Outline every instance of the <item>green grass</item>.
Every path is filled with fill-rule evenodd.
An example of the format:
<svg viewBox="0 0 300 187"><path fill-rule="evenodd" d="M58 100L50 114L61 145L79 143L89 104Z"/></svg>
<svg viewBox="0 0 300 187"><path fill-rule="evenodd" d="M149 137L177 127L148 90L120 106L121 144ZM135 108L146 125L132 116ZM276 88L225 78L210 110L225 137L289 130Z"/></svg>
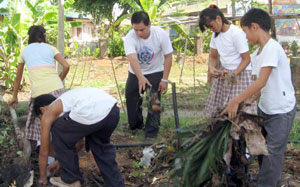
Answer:
<svg viewBox="0 0 300 187"><path fill-rule="evenodd" d="M121 99L118 93L110 61L107 59L91 63L91 61L82 61L78 62L77 59L69 59L68 61L71 65L70 70L65 82L66 88L69 89L74 76L74 79L71 88L84 87L94 87L105 88L105 90L118 99L119 106L121 111L119 124L116 130L120 132L128 130L128 128L124 129L124 127L128 122L127 116L123 112L120 100L124 103L124 107L126 108L125 97L125 89L128 72L128 64L124 61L114 60L116 77L118 82L118 86L121 94ZM181 66L177 63L173 61L172 69L170 73L169 80L176 83L177 105L179 110L200 110L203 108L206 101L209 90L206 84L206 80L207 64L203 64L195 63L195 83L193 76L194 73L192 61L190 60L184 64L184 68L182 74L182 82L179 82L179 78L181 73ZM172 85L168 84L168 92L162 96L162 102L161 104L165 110L168 110L170 114L166 115L162 112L161 119L161 126L160 133L167 133L174 130L175 132L175 120L173 116L173 106ZM180 127L183 127L199 123L202 119L198 117L183 117L179 116ZM133 137L138 139L144 136L143 133L138 133ZM147 109L146 104L144 101L143 107L146 112ZM75 74L76 65L78 67ZM143 119L147 119L145 115Z"/></svg>
<svg viewBox="0 0 300 187"><path fill-rule="evenodd" d="M165 132L176 129L175 118L171 116L163 116L162 114L161 121L161 128L160 126L161 132ZM179 117L179 122L180 128L192 125L199 124L203 121L203 118L201 117L193 117L195 118L189 117ZM128 119L126 114L121 112L120 115L120 120L117 130L122 130L122 128L121 126L128 123ZM147 116L144 116L144 121L146 117Z"/></svg>
<svg viewBox="0 0 300 187"><path fill-rule="evenodd" d="M300 141L300 121L294 121L293 127L290 133L289 140L295 140Z"/></svg>

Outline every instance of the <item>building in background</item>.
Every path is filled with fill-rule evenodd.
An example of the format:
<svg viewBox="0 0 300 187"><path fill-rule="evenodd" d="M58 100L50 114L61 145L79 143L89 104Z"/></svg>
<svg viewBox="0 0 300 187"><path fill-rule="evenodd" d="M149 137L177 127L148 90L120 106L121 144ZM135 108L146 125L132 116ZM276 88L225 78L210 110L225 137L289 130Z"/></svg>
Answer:
<svg viewBox="0 0 300 187"><path fill-rule="evenodd" d="M66 21L72 21L81 22L82 24L82 25L74 27L71 27L70 32L69 31L71 38L71 42L77 42L81 45L84 45L90 43L98 42L98 38L96 35L96 27L91 17L83 17L76 13L68 13L64 16L66 17Z"/></svg>

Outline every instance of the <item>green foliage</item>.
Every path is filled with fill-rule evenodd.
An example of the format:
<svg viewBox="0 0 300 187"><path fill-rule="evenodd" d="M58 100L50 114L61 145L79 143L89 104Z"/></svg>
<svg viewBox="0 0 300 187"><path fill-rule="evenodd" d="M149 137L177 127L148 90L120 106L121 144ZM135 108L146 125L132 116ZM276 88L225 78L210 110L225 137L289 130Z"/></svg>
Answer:
<svg viewBox="0 0 300 187"><path fill-rule="evenodd" d="M125 51L123 46L124 46L122 37L123 37L119 32L115 31L113 31L113 40L111 37L108 41L108 55L109 57L114 56L112 57L121 56L125 56Z"/></svg>
<svg viewBox="0 0 300 187"><path fill-rule="evenodd" d="M15 72L17 63L17 56L18 56L20 52L20 48L19 47L22 42L18 38L21 33L20 32L20 14L18 13L13 13L15 14L8 15L4 18L3 22L0 26L0 65L1 72L3 72L0 76L1 80L4 80L5 86L9 88L10 87L11 87L15 78Z"/></svg>
<svg viewBox="0 0 300 187"><path fill-rule="evenodd" d="M14 144L15 140L10 134L13 132L13 126L11 125L7 125L7 123L5 123L1 122L0 125L0 148L7 148L12 145Z"/></svg>
<svg viewBox="0 0 300 187"><path fill-rule="evenodd" d="M204 130L207 126L203 124L188 127L178 130L178 134L173 137L176 138L181 138L183 141L180 150L177 154L177 161L180 160L179 162L175 163L175 167L169 171L170 176L174 178L181 178L182 184L184 186L196 187L200 185L211 177L213 174L218 172L218 167L221 161L223 156L226 152L227 148L227 143L230 132L230 122L227 123L217 124L212 127L210 131Z"/></svg>
<svg viewBox="0 0 300 187"><path fill-rule="evenodd" d="M74 0L74 5L73 5L76 10L80 12L84 12L86 14L90 14L98 21L105 18L109 20L112 20L113 18L113 8L115 4L118 4L122 10L123 8L126 13L129 8L130 10L130 6L128 6L128 4L118 0Z"/></svg>
<svg viewBox="0 0 300 187"><path fill-rule="evenodd" d="M58 28L57 23L58 18L57 7L52 5L46 0L39 0L37 1L27 0L23 2L19 1L8 1L8 8L4 11L8 13L5 17L3 21L0 26L0 69L2 73L0 75L1 80L4 80L6 88L12 88L12 84L15 79L16 75L17 60L21 50L26 45L28 37L27 32L30 26L35 25L44 25L47 33L47 42L55 46L57 39L57 32ZM65 34L66 42L70 37L69 33L66 31L70 29L71 24L65 24ZM68 0L65 2L71 3L73 0ZM22 10L21 12L18 10Z"/></svg>
<svg viewBox="0 0 300 187"><path fill-rule="evenodd" d="M172 40L172 45L173 47L176 51L176 61L178 64L180 60L180 56L181 57L183 52L184 52L185 47L186 39L183 38L179 36L179 37L175 38L177 39ZM194 51L193 53L194 48L194 44L189 42L187 44L187 48L186 55L190 56L194 55Z"/></svg>
<svg viewBox="0 0 300 187"><path fill-rule="evenodd" d="M294 57L298 55L298 51L299 47L296 41L293 41L290 48L292 52L292 56Z"/></svg>
<svg viewBox="0 0 300 187"><path fill-rule="evenodd" d="M110 33L110 37L107 39L108 45L108 55L109 57L114 56L112 57L121 56L125 56L125 53L123 41L123 36L125 36L127 32L131 29L131 27L125 26L124 27L120 27L118 30L114 30L112 27L109 32ZM113 31L113 35L112 33Z"/></svg>
<svg viewBox="0 0 300 187"><path fill-rule="evenodd" d="M212 32L206 31L205 32L200 34L201 37L203 37L203 52L205 53L209 53L210 49L210 41L212 36Z"/></svg>
<svg viewBox="0 0 300 187"><path fill-rule="evenodd" d="M147 168L145 165L144 167L142 163L139 163L135 161L134 162L133 160L132 165L134 169L132 172L132 174L134 177L138 177L143 178L145 177L145 173L143 171L139 171L142 169L140 168L147 169Z"/></svg>
<svg viewBox="0 0 300 187"><path fill-rule="evenodd" d="M291 140L295 140L300 141L300 121L294 121L292 130L291 131L289 138Z"/></svg>
<svg viewBox="0 0 300 187"><path fill-rule="evenodd" d="M92 54L91 49L88 47L84 47L86 48L81 49L81 56L85 57L93 55Z"/></svg>
<svg viewBox="0 0 300 187"><path fill-rule="evenodd" d="M94 57L99 58L101 54L101 49L99 48L95 48L94 52L93 53Z"/></svg>

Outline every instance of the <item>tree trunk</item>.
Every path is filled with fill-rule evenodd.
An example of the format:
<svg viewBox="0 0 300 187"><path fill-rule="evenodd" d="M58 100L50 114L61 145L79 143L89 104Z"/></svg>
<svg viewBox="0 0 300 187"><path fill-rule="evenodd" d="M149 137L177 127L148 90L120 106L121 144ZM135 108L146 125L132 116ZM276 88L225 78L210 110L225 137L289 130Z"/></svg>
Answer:
<svg viewBox="0 0 300 187"><path fill-rule="evenodd" d="M196 43L195 48L195 54L198 55L202 54L203 52L203 38L201 35L200 37L196 37L195 40L195 45Z"/></svg>
<svg viewBox="0 0 300 187"><path fill-rule="evenodd" d="M100 53L100 57L104 57L108 55L108 47L107 40L105 39L99 39L99 43Z"/></svg>
<svg viewBox="0 0 300 187"><path fill-rule="evenodd" d="M271 24L271 37L275 39L276 39L276 34L275 23L275 19L271 19L272 23ZM273 14L272 1L273 0L269 0L269 14L272 15Z"/></svg>
<svg viewBox="0 0 300 187"><path fill-rule="evenodd" d="M235 18L236 16L235 4L235 0L232 0L232 18ZM236 21L233 21L233 24L236 25Z"/></svg>

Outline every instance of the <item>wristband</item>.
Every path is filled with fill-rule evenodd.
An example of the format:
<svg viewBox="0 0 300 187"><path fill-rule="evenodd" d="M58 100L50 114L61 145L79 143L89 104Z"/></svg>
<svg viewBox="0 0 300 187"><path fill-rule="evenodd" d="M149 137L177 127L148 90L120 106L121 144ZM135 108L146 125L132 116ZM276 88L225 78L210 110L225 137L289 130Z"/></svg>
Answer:
<svg viewBox="0 0 300 187"><path fill-rule="evenodd" d="M169 81L165 79L161 79L161 82L169 83Z"/></svg>

